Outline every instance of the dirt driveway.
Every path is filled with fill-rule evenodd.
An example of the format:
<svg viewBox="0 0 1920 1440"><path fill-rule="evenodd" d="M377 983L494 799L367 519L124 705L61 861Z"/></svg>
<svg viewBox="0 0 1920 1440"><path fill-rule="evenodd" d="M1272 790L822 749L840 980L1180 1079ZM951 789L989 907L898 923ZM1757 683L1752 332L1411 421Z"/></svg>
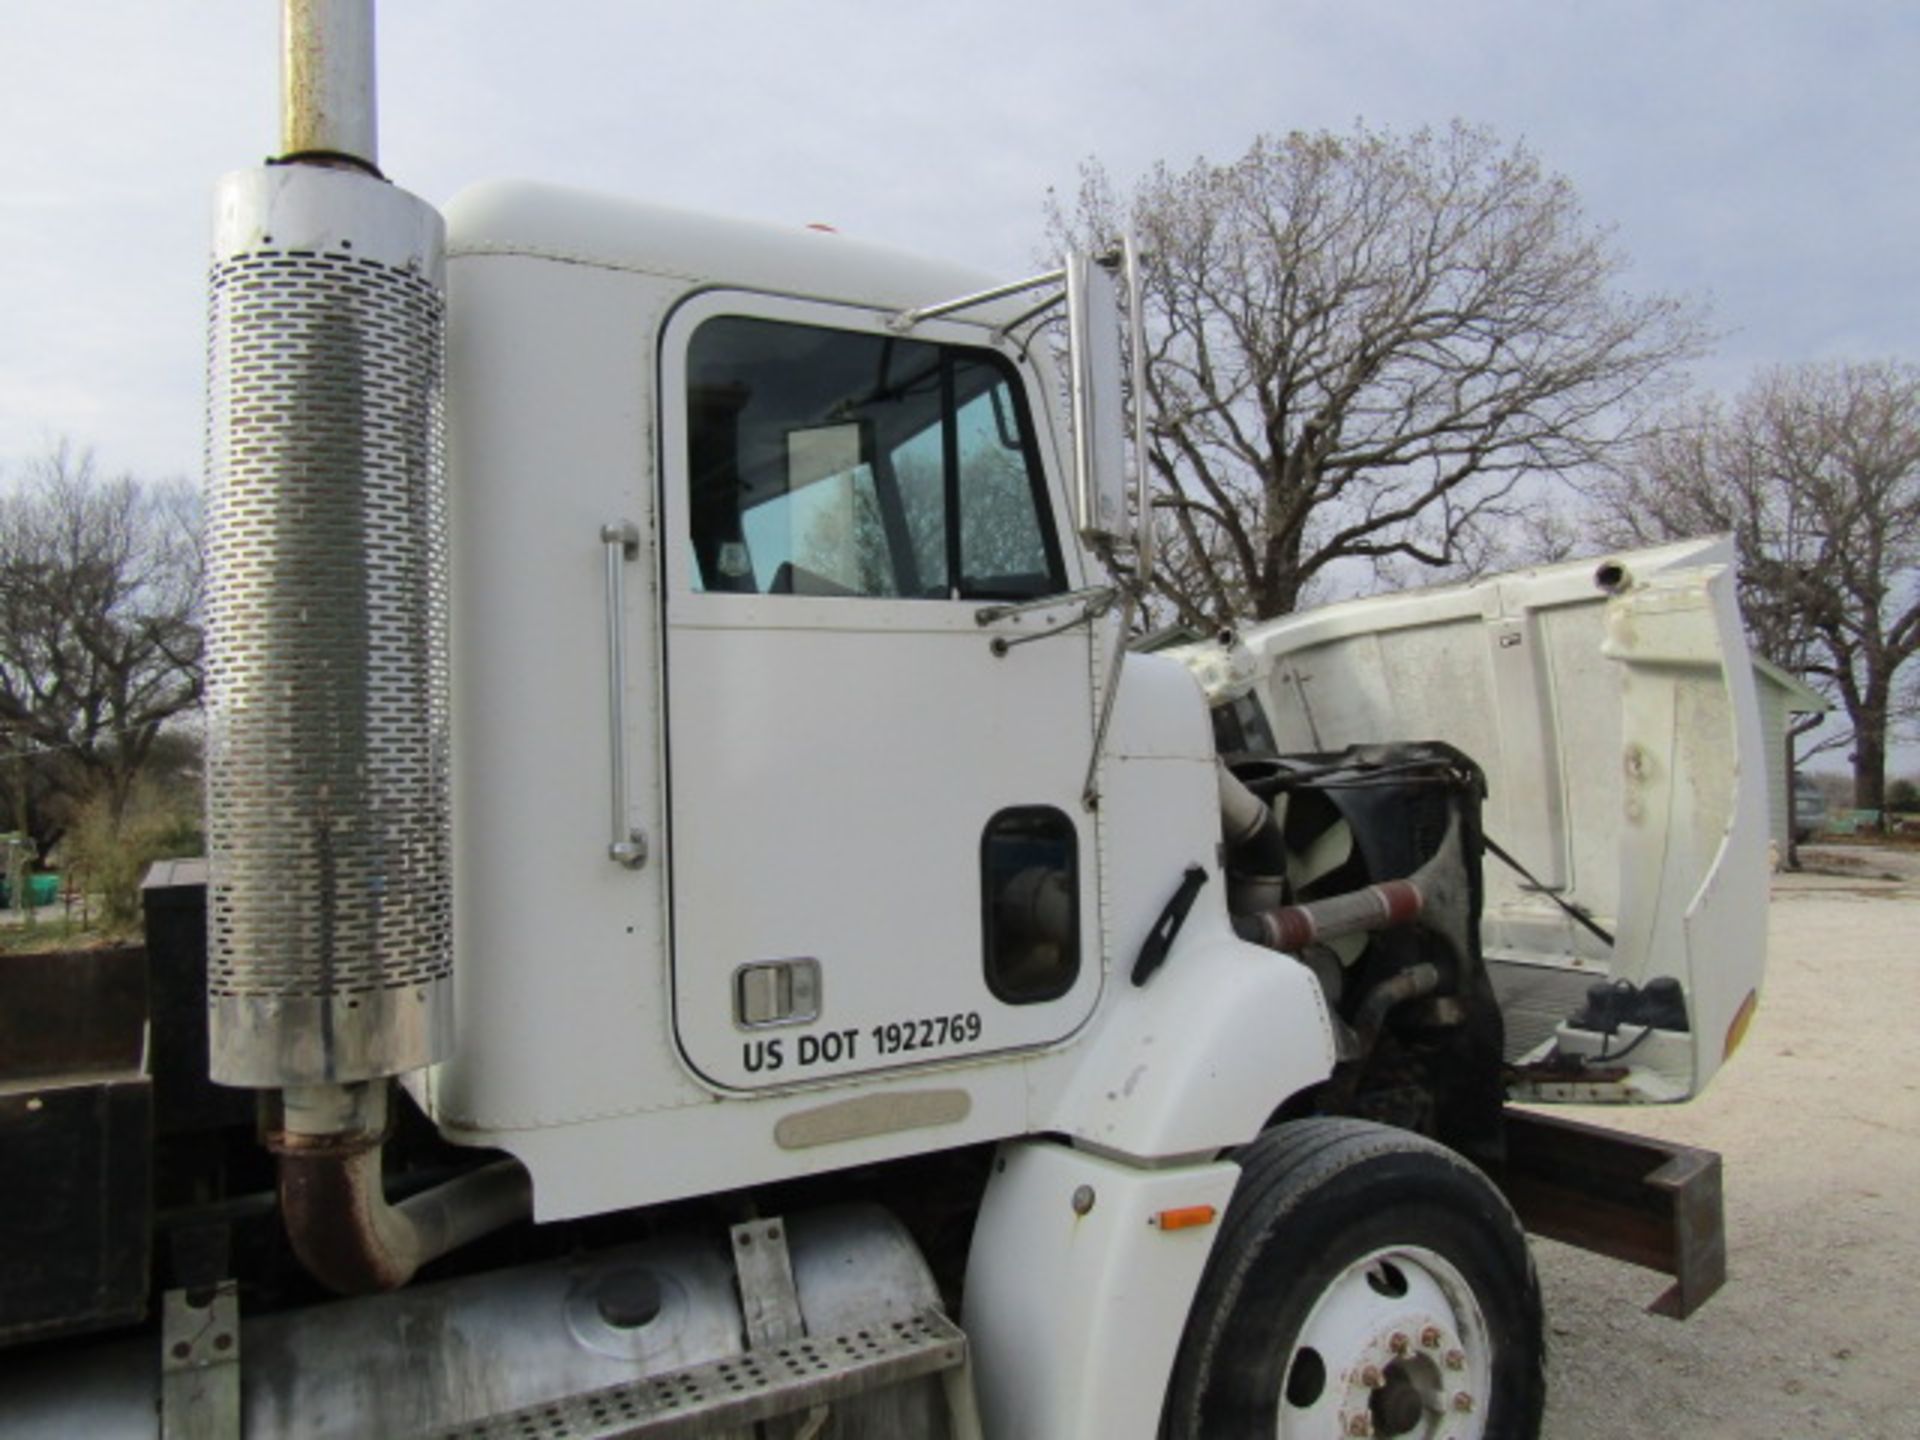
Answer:
<svg viewBox="0 0 1920 1440"><path fill-rule="evenodd" d="M1911 1440L1920 1434L1920 1008L1920 856L1907 852L1809 848L1803 857L1811 872L1777 877L1772 904L1770 962L1761 1009L1742 1050L1700 1101L1685 1106L1629 1112L1577 1109L1566 1113L1708 1147L1723 1153L1731 1271L1727 1287L1691 1320L1679 1324L1641 1311L1662 1289L1661 1278L1548 1242L1536 1242L1550 1325L1548 1440L1632 1440L1680 1436L1692 1440Z"/></svg>

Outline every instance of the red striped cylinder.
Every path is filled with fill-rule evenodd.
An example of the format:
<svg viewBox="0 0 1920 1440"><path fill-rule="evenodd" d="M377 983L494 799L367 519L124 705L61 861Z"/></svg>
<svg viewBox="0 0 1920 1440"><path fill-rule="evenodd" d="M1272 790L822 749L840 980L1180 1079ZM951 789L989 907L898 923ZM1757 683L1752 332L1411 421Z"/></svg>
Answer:
<svg viewBox="0 0 1920 1440"><path fill-rule="evenodd" d="M1346 935L1399 927L1414 922L1425 908L1425 896L1414 880L1400 879L1375 884L1353 892L1240 917L1258 931L1246 937L1279 951L1294 952L1313 942L1331 940Z"/></svg>

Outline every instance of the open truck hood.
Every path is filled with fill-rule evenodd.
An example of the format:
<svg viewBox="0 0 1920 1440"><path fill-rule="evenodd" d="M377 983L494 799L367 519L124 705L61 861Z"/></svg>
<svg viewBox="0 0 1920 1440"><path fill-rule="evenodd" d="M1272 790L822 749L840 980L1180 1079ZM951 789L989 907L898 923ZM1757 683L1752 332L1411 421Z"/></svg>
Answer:
<svg viewBox="0 0 1920 1440"><path fill-rule="evenodd" d="M1361 742L1445 740L1475 758L1488 777L1484 831L1533 877L1487 854L1483 948L1505 1017L1509 1060L1526 1063L1513 1088L1516 1098L1589 1102L1680 1100L1700 1091L1739 1040L1762 980L1768 891L1765 767L1756 697L1737 601L1731 542L1708 539L1546 567L1463 584L1340 603L1255 626L1231 645L1192 646L1181 652L1216 704L1259 705L1280 753L1332 751ZM1685 996L1688 1030L1628 1026L1610 1039L1567 1025L1595 983L1625 979L1641 987L1662 976L1677 980ZM1554 1049L1588 1059L1584 1071L1539 1065ZM1589 914L1611 945L1577 921L1554 897Z"/></svg>

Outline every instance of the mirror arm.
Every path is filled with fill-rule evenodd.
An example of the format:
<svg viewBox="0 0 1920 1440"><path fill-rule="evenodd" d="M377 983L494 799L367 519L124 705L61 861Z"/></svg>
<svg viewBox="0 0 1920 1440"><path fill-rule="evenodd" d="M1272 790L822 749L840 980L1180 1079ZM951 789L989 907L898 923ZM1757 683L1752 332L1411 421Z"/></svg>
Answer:
<svg viewBox="0 0 1920 1440"><path fill-rule="evenodd" d="M1100 797L1100 764L1118 697L1120 677L1129 647L1128 635L1141 595L1132 585L1124 586L1113 654L1109 660L1082 790L1082 806L1091 813L1098 808ZM1109 560L1109 569L1114 568Z"/></svg>
<svg viewBox="0 0 1920 1440"><path fill-rule="evenodd" d="M1025 600L1005 602L977 609L974 616L976 625L983 627L1007 618L1039 610L1074 605L1090 608L1097 607L1097 613L1103 613L1112 603L1116 594L1114 587L1109 585L1095 585L1063 593L1037 597Z"/></svg>
<svg viewBox="0 0 1920 1440"><path fill-rule="evenodd" d="M1044 286L1059 283L1066 277L1066 270L1061 268L1022 280L1005 284L932 305L897 312L886 318L887 327L897 333L905 333L924 320L932 319Z"/></svg>
<svg viewBox="0 0 1920 1440"><path fill-rule="evenodd" d="M1062 290L1026 310L995 329L993 333L994 339L1001 341L1007 340L1015 330L1051 310L1063 304L1066 298L1065 291Z"/></svg>

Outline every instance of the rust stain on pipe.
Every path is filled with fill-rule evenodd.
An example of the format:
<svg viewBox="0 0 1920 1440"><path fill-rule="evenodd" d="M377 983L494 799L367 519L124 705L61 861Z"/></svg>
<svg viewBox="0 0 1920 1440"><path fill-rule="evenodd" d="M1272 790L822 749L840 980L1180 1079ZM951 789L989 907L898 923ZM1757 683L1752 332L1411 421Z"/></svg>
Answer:
<svg viewBox="0 0 1920 1440"><path fill-rule="evenodd" d="M378 173L373 9L371 0L282 0L281 156L350 163Z"/></svg>
<svg viewBox="0 0 1920 1440"><path fill-rule="evenodd" d="M366 1134L318 1135L278 1132L268 1139L279 1165L279 1192L283 1221L296 1254L311 1275L338 1294L374 1294L404 1286L421 1266L467 1242L532 1214L531 1178L517 1160L498 1160L392 1207L383 1189L381 1137Z"/></svg>
<svg viewBox="0 0 1920 1440"><path fill-rule="evenodd" d="M271 1147L279 1157L279 1200L287 1233L302 1264L318 1281L340 1294L369 1294L396 1288L410 1280L420 1261L410 1235L386 1202L382 1188L381 1142L378 1137L307 1136L282 1133L272 1137Z"/></svg>

